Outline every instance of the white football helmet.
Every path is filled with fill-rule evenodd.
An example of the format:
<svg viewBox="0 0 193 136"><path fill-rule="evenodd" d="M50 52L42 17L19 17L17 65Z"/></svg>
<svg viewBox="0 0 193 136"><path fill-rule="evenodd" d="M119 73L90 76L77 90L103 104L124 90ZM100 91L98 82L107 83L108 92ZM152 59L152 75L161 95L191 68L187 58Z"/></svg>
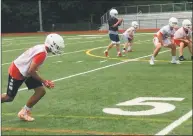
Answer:
<svg viewBox="0 0 193 136"><path fill-rule="evenodd" d="M137 21L133 21L131 24L131 26L135 28L136 29L137 29L139 25Z"/></svg>
<svg viewBox="0 0 193 136"><path fill-rule="evenodd" d="M169 25L172 27L176 27L178 23L178 22L177 18L173 17L172 16L169 20Z"/></svg>
<svg viewBox="0 0 193 136"><path fill-rule="evenodd" d="M117 17L118 13L119 12L115 9L111 9L110 12L110 16L113 17Z"/></svg>
<svg viewBox="0 0 193 136"><path fill-rule="evenodd" d="M63 50L64 46L65 47L64 43L64 39L62 38L63 37L57 34L53 33L51 34L50 34L46 37L45 44L50 50L53 54L61 54Z"/></svg>
<svg viewBox="0 0 193 136"><path fill-rule="evenodd" d="M184 21L183 19L182 26L186 29L190 29L192 26L192 24L190 20L186 19Z"/></svg>

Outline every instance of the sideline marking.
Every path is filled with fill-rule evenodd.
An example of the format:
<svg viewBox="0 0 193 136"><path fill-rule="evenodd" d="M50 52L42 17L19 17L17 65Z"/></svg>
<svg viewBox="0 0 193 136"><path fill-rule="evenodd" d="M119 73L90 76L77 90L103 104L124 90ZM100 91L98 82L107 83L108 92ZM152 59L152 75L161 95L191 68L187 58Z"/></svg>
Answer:
<svg viewBox="0 0 193 136"><path fill-rule="evenodd" d="M22 128L6 127L2 127L2 129L1 127L2 131L18 131L22 132L26 131L31 132L49 133L63 133L78 134L83 134L98 135L127 135L140 136L144 136L140 134L128 134L124 133L112 132L103 132L95 131L83 130L79 130L63 129L45 129L41 128L43 129L37 128Z"/></svg>
<svg viewBox="0 0 193 136"><path fill-rule="evenodd" d="M184 122L190 118L191 116L192 118L192 110L190 111L184 115L182 116L178 119L173 122L162 130L156 134L154 135L165 135L172 131L173 129L179 126Z"/></svg>
<svg viewBox="0 0 193 136"><path fill-rule="evenodd" d="M135 117L117 116L89 116L73 115L56 115L48 114L50 115L40 114L33 114L34 116L39 117L54 118L71 118L86 119L94 119L109 120L137 120L148 121L161 122L168 123L172 121L173 120L169 120L167 119L168 120L158 119L153 119L149 117L150 118L146 117L142 118ZM16 113L2 113L2 115L7 116L16 116ZM7 122L6 120L4 121L1 122L3 123Z"/></svg>

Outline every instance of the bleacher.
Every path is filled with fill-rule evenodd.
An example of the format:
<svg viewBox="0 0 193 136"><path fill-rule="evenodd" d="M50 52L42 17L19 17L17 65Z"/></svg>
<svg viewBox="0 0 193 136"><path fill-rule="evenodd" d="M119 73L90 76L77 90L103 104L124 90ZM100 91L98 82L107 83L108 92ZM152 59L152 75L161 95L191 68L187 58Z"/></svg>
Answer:
<svg viewBox="0 0 193 136"><path fill-rule="evenodd" d="M142 29L159 28L166 24L168 24L168 21L170 17L174 17L178 18L180 27L181 23L184 19L188 19L192 20L192 11L186 11L184 12L167 12L153 13L135 14L131 14L119 15L119 17L124 19L124 21L120 27L121 29L125 29L129 27L132 21L138 21L139 23L139 28ZM103 23L100 29L101 30L107 30L108 28L108 27L107 23Z"/></svg>

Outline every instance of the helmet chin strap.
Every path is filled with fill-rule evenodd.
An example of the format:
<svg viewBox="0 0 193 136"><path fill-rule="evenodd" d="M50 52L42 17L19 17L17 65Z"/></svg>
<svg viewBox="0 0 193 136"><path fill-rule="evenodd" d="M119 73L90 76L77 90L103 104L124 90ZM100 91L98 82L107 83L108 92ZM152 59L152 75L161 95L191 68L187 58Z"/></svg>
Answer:
<svg viewBox="0 0 193 136"><path fill-rule="evenodd" d="M45 47L47 52L51 52L51 50L47 44L45 44Z"/></svg>

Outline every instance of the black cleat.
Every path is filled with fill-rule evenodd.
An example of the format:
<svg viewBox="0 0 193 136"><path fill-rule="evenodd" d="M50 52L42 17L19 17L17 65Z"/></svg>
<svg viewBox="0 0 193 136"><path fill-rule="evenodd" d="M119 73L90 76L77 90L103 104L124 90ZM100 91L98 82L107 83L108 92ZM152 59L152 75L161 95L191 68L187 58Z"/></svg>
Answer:
<svg viewBox="0 0 193 136"><path fill-rule="evenodd" d="M180 56L179 59L181 61L187 60L183 57L185 56Z"/></svg>

